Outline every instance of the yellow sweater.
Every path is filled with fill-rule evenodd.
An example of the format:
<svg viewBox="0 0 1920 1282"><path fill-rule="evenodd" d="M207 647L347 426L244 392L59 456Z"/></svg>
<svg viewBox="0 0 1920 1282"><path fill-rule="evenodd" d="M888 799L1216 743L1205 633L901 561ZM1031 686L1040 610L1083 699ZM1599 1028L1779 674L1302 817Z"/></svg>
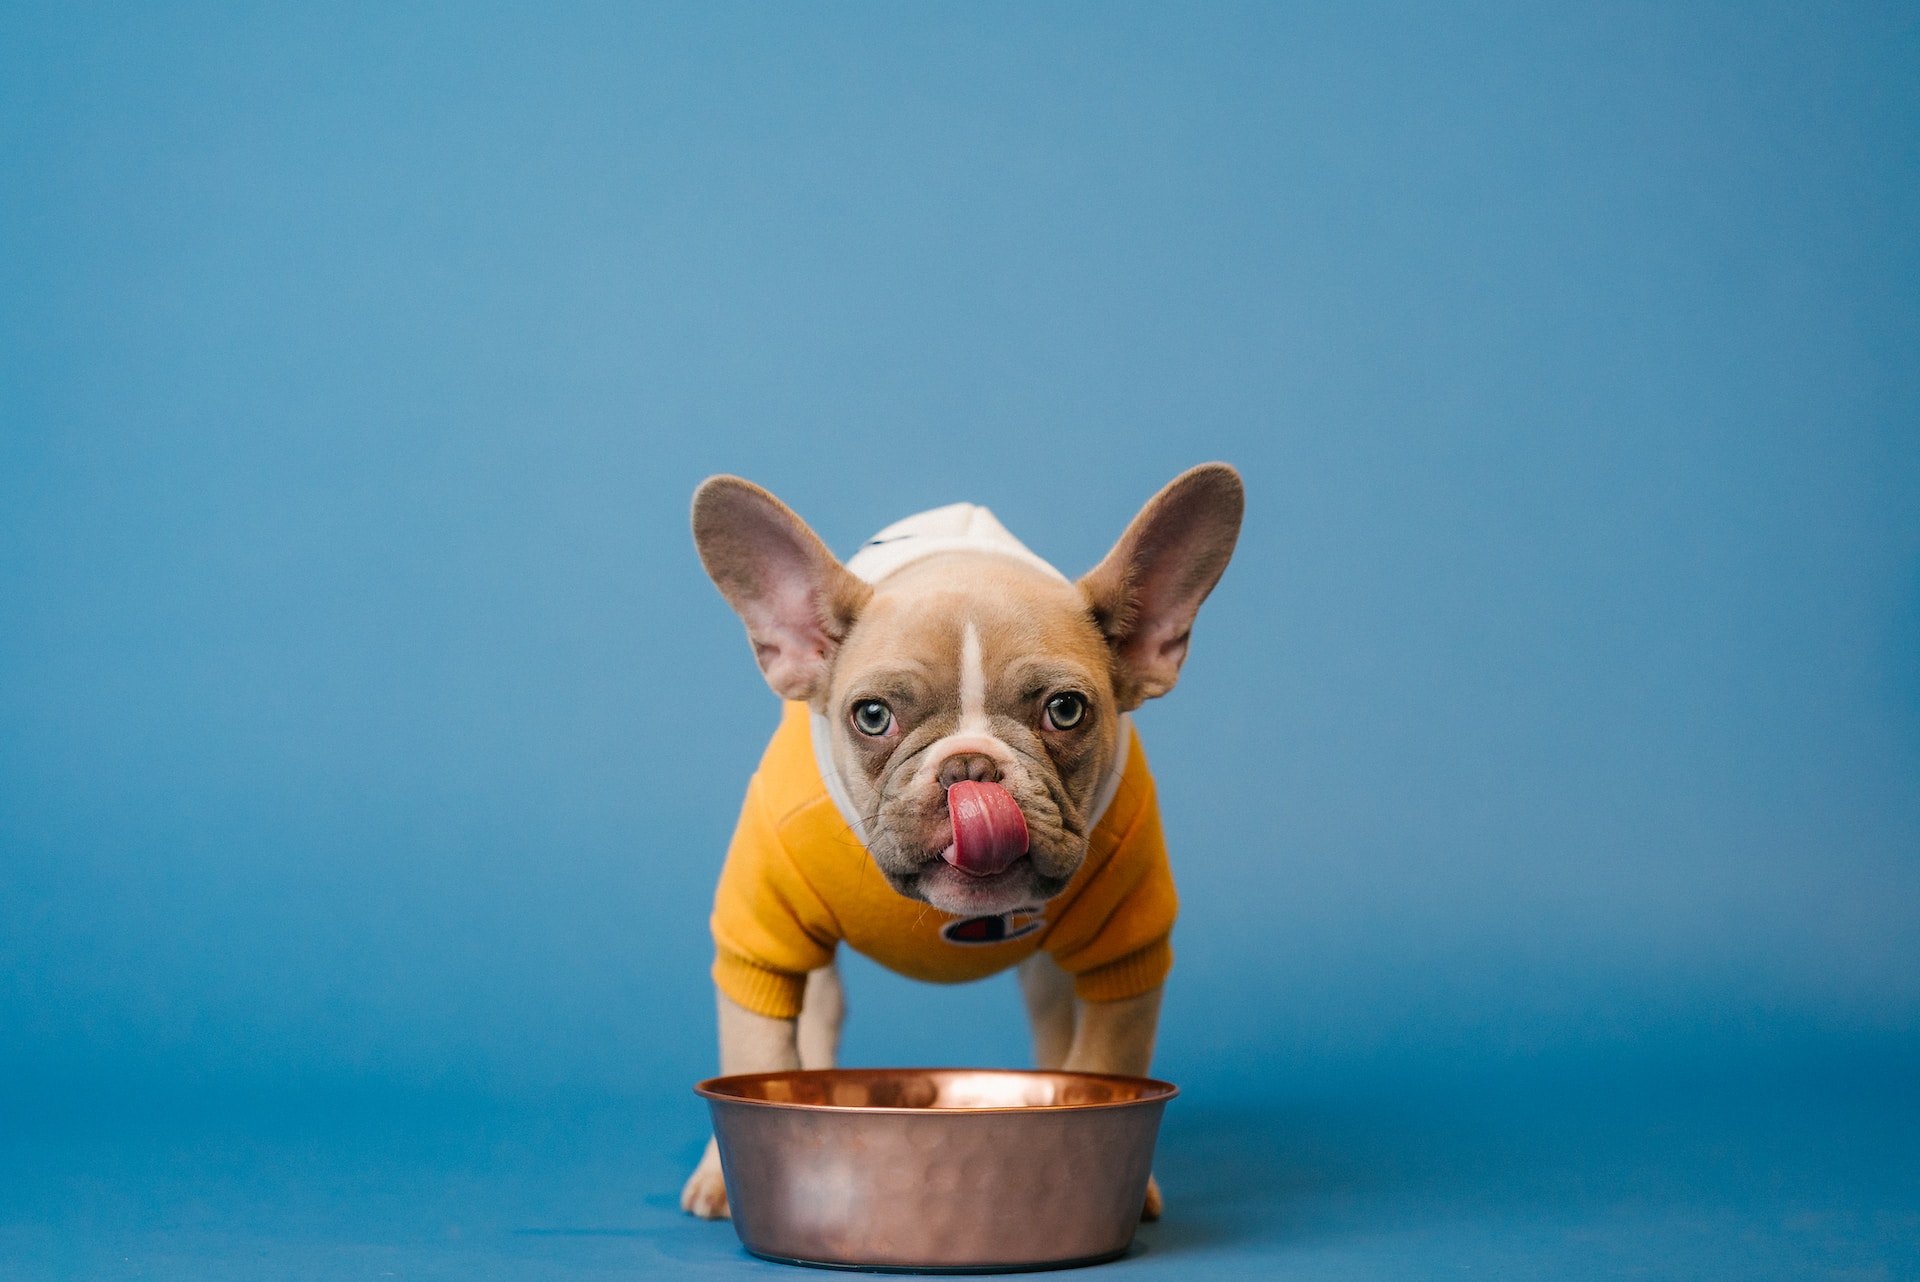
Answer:
<svg viewBox="0 0 1920 1282"><path fill-rule="evenodd" d="M816 762L806 704L790 702L749 788L718 885L711 925L717 948L712 975L723 993L745 1008L775 1018L792 1018L799 1012L806 974L832 960L839 941L904 976L935 982L965 982L1000 972L1044 948L1075 980L1076 995L1087 1001L1111 1001L1140 995L1162 984L1171 964L1170 932L1178 909L1150 774L1137 738L1128 732L1126 765L1119 786L1092 834L1086 859L1066 888L1052 900L994 917L960 918L901 895L888 884L833 803Z"/></svg>

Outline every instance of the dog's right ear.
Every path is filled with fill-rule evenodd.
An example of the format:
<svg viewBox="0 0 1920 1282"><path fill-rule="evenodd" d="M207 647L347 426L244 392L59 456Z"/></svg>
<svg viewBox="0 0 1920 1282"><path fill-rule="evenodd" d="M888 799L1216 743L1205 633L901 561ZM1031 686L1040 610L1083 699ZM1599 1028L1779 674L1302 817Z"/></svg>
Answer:
<svg viewBox="0 0 1920 1282"><path fill-rule="evenodd" d="M798 515L764 489L737 477L722 475L709 478L695 492L692 507L692 531L703 566L732 607L744 621L760 667L768 683L785 700L811 700L825 693L833 655L872 593L872 587L845 569Z"/></svg>

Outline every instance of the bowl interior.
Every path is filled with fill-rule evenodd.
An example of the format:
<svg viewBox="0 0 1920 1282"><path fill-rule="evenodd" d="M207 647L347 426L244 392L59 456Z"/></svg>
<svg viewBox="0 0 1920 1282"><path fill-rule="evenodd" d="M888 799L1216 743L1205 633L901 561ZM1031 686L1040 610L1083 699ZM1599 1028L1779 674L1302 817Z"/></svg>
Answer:
<svg viewBox="0 0 1920 1282"><path fill-rule="evenodd" d="M697 1085L696 1092L709 1099L790 1107L860 1110L1043 1110L1113 1106L1172 1098L1177 1090L1170 1084L1152 1079L1090 1073L967 1069L836 1069L739 1075L712 1079Z"/></svg>

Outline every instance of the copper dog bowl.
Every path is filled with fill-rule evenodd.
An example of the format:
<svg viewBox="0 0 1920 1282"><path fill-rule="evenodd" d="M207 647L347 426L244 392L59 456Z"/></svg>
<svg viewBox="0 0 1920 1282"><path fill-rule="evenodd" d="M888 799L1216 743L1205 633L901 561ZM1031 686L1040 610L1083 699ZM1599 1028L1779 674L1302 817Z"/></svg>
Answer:
<svg viewBox="0 0 1920 1282"><path fill-rule="evenodd" d="M694 1088L708 1101L724 1170L732 1221L745 1248L756 1256L789 1263L879 1271L970 1272L1058 1268L1109 1260L1126 1252L1141 1214L1160 1117L1177 1088L1152 1079L1080 1073L954 1069L878 1069L781 1072L714 1078Z"/></svg>

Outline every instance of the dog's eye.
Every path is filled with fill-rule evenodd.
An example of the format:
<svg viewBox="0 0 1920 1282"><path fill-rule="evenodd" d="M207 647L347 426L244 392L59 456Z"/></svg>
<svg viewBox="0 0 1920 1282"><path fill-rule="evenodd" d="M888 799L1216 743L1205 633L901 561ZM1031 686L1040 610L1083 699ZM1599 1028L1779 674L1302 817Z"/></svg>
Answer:
<svg viewBox="0 0 1920 1282"><path fill-rule="evenodd" d="M1055 696L1046 703L1044 721L1047 728L1064 731L1077 727L1084 718L1087 710L1087 701L1079 693L1067 692Z"/></svg>
<svg viewBox="0 0 1920 1282"><path fill-rule="evenodd" d="M853 724L861 733L871 737L883 736L892 726L893 716L888 704L878 700L868 699L856 702L853 706L851 716Z"/></svg>

